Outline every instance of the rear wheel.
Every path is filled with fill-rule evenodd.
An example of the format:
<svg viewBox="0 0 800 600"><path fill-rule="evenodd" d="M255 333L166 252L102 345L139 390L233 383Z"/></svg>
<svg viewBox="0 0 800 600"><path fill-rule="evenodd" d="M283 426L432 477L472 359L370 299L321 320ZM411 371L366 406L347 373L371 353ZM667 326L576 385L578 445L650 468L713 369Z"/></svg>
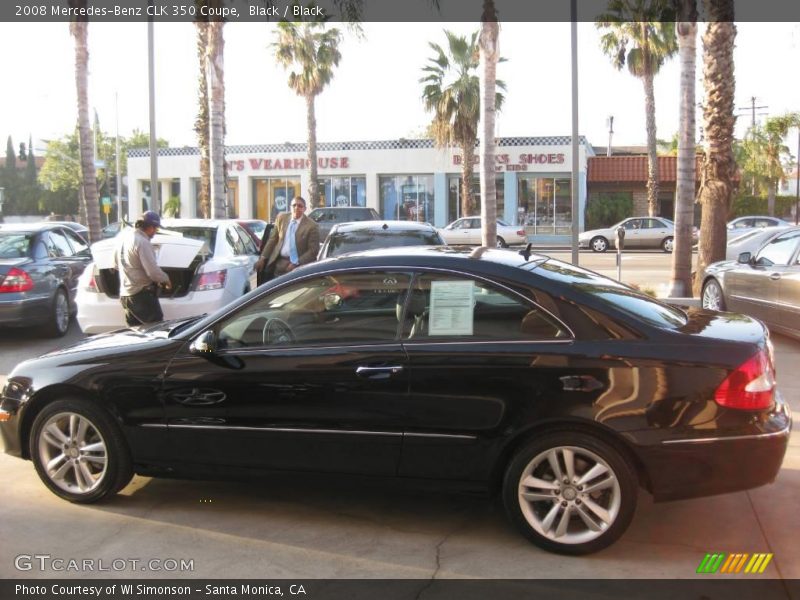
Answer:
<svg viewBox="0 0 800 600"><path fill-rule="evenodd" d="M61 337L65 335L69 327L70 313L69 301L66 293L63 288L58 288L54 296L46 323L42 327L42 332L49 337Z"/></svg>
<svg viewBox="0 0 800 600"><path fill-rule="evenodd" d="M723 293L720 284L714 279L709 279L703 286L701 297L702 307L706 309L718 311L726 311L726 306Z"/></svg>
<svg viewBox="0 0 800 600"><path fill-rule="evenodd" d="M114 494L128 484L133 474L130 453L119 428L107 413L82 399L66 399L53 402L44 408L34 421L30 439L30 454L38 474L47 487L57 495L71 502L82 503L92 503Z"/></svg>
<svg viewBox="0 0 800 600"><path fill-rule="evenodd" d="M608 249L609 245L608 240L601 236L596 236L591 240L590 245L591 249L595 252L604 252Z"/></svg>
<svg viewBox="0 0 800 600"><path fill-rule="evenodd" d="M664 252L669 253L673 252L674 248L674 237L666 237L662 242L661 247Z"/></svg>
<svg viewBox="0 0 800 600"><path fill-rule="evenodd" d="M496 244L498 248L506 248L509 246L508 245L502 237L498 236L497 235L497 240Z"/></svg>
<svg viewBox="0 0 800 600"><path fill-rule="evenodd" d="M503 487L503 500L508 515L517 528L536 545L553 552L575 555L591 553L609 546L623 534L631 522L637 501L637 481L633 470L622 454L608 443L591 435L579 432L560 432L542 436L525 446L514 456L506 471Z"/></svg>

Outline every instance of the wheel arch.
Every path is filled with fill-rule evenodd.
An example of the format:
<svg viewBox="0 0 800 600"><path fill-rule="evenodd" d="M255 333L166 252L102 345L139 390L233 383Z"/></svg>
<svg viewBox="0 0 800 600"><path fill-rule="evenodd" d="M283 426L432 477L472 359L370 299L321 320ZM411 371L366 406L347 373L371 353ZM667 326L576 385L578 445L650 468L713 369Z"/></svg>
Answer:
<svg viewBox="0 0 800 600"><path fill-rule="evenodd" d="M596 422L582 419L568 419L564 420L552 420L542 421L517 432L504 446L492 468L489 481L490 491L495 492L501 488L505 472L510 462L521 447L541 435L554 433L577 432L595 436L615 448L624 457L635 472L639 486L652 493L652 488L649 476L644 464L637 456L628 440L622 435Z"/></svg>
<svg viewBox="0 0 800 600"><path fill-rule="evenodd" d="M27 459L31 458L29 450L30 437L34 422L41 411L52 402L67 398L74 398L87 400L97 407L108 412L112 420L119 424L118 417L99 403L97 396L80 387L62 384L47 387L34 394L26 404L21 417L20 430L20 449L22 458Z"/></svg>

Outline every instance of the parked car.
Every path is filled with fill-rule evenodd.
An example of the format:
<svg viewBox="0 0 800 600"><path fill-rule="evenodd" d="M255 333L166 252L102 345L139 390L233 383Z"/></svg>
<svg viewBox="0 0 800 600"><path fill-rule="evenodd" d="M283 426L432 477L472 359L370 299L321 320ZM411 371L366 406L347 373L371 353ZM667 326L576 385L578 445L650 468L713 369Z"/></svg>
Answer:
<svg viewBox="0 0 800 600"><path fill-rule="evenodd" d="M318 224L320 233L320 240L324 240L333 226L340 223L378 220L381 218L375 209L364 207L349 207L323 207L315 208L306 215Z"/></svg>
<svg viewBox="0 0 800 600"><path fill-rule="evenodd" d="M410 221L365 221L354 223L347 223L334 225L321 247L318 256L318 260L339 256L348 253L380 248L439 245L446 244L437 230L429 224Z"/></svg>
<svg viewBox="0 0 800 600"><path fill-rule="evenodd" d="M729 260L711 264L705 270L702 289L702 305L707 308L720 311L729 310L744 313L762 320L774 330L800 339L800 227L794 226L775 234L754 253L742 252L736 261Z"/></svg>
<svg viewBox="0 0 800 600"><path fill-rule="evenodd" d="M260 250L262 246L262 242L265 238L265 234L269 224L265 221L258 219L251 219L247 220L243 219L236 220L245 230L250 236L256 245L256 247Z"/></svg>
<svg viewBox="0 0 800 600"><path fill-rule="evenodd" d="M778 232L786 230L789 226L774 226L754 229L740 236L728 241L726 248L726 260L737 260L739 255L744 252L748 252L754 254L766 241L774 236Z"/></svg>
<svg viewBox="0 0 800 600"><path fill-rule="evenodd" d="M785 220L769 216L742 216L734 219L727 223L728 239L729 242L746 233L768 227L785 226L793 225Z"/></svg>
<svg viewBox="0 0 800 600"><path fill-rule="evenodd" d="M70 319L76 308L75 299L79 278L92 259L88 244L82 237L69 228L55 222L44 222L29 224L4 224L0 230L0 326L40 327L48 336L59 337L66 333Z"/></svg>
<svg viewBox="0 0 800 600"><path fill-rule="evenodd" d="M210 315L102 335L16 366L2 391L0 431L6 453L31 460L46 487L69 502L89 503L109 497L126 485L134 473L168 477L263 476L275 470L422 480L485 490L500 489L509 518L522 533L544 549L577 555L605 548L625 533L634 513L640 486L662 501L744 490L774 481L789 441L792 416L776 387L769 335L759 320L699 309L677 309L586 269L523 251L440 247L383 249L313 263L273 280Z"/></svg>
<svg viewBox="0 0 800 600"><path fill-rule="evenodd" d="M624 248L660 248L665 252L671 253L674 248L674 224L671 220L661 217L635 217L626 219L608 228L585 231L579 235L579 248L589 248L595 252L604 252L610 248L616 248L617 228L621 226L625 229ZM697 241L698 232L696 226L693 231L693 242Z"/></svg>
<svg viewBox="0 0 800 600"><path fill-rule="evenodd" d="M73 221L59 221L47 220L46 222L49 224L56 224L68 228L79 235L84 242L88 242L89 238L89 231L87 227L80 223Z"/></svg>
<svg viewBox="0 0 800 600"><path fill-rule="evenodd" d="M476 244L481 245L482 217L463 217L438 230L448 244ZM504 221L497 219L497 247L506 247L513 244L525 244L527 239L524 226L511 226Z"/></svg>
<svg viewBox="0 0 800 600"><path fill-rule="evenodd" d="M102 238L107 239L115 237L118 233L126 227L131 225L120 221L115 221L106 226L101 229L101 234Z"/></svg>
<svg viewBox="0 0 800 600"><path fill-rule="evenodd" d="M170 275L172 289L159 299L166 319L170 319L193 316L213 311L229 303L256 286L254 266L258 256L258 249L248 233L234 220L181 219L162 219L162 230L152 239L159 266ZM125 319L119 299L119 277L113 257L117 239L101 240L92 246L94 262L80 280L77 298L78 311L77 320L84 333L98 333L125 327Z"/></svg>

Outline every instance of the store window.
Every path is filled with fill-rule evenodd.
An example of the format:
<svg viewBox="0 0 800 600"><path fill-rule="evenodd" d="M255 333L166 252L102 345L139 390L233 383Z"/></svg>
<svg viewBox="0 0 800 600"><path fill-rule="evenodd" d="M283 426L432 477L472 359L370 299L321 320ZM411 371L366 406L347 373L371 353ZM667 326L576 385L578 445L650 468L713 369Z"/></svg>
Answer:
<svg viewBox="0 0 800 600"><path fill-rule="evenodd" d="M366 207L366 177L362 176L356 176L352 177L322 177L318 179L318 187L319 201L314 204L315 207L321 206L336 207L357 206L362 207Z"/></svg>
<svg viewBox="0 0 800 600"><path fill-rule="evenodd" d="M534 234L570 235L571 231L572 212L571 205L571 180L567 178L544 177L532 175L520 175L518 181L518 224L534 227Z"/></svg>
<svg viewBox="0 0 800 600"><path fill-rule="evenodd" d="M295 197L300 196L300 177L293 178L253 178L253 208L252 213L255 218L273 222L279 213L288 211L291 200Z"/></svg>
<svg viewBox="0 0 800 600"><path fill-rule="evenodd" d="M226 193L226 212L232 218L237 218L239 214L238 194L238 178L229 178ZM199 218L214 218L214 213L213 207L209 206L207 216L200 202L200 178L192 178L191 183L195 209L195 215Z"/></svg>
<svg viewBox="0 0 800 600"><path fill-rule="evenodd" d="M380 213L384 219L408 220L422 222L434 223L434 212L433 175L403 175L399 176L379 176L380 202Z"/></svg>
<svg viewBox="0 0 800 600"><path fill-rule="evenodd" d="M461 175L448 175L448 217L447 222L450 223L462 216L461 193ZM504 177L500 175L495 178L496 192L496 205L497 215L499 219L504 219ZM476 207L475 214L480 214L480 203L481 199L480 190L480 182L479 175L474 175L472 181L472 191Z"/></svg>

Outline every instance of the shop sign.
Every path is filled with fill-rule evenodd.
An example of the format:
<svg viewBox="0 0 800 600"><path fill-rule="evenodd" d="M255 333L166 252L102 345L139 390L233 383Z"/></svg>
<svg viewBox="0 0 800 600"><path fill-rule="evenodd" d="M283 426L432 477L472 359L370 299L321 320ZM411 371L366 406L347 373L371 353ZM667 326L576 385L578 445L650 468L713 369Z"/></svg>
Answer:
<svg viewBox="0 0 800 600"><path fill-rule="evenodd" d="M516 162L512 162L509 154L505 153L495 155L495 171L499 172L506 171L528 171L528 165L561 164L565 164L565 155L562 153L537 153L539 154L525 153L519 154L516 158ZM463 157L459 154L453 154L453 164L456 166L461 166L463 162ZM481 161L479 155L472 155L472 164L477 164Z"/></svg>
<svg viewBox="0 0 800 600"><path fill-rule="evenodd" d="M310 161L306 158L260 158L248 157L250 158L228 161L228 168L229 172L249 170L258 171L285 170L304 170L310 168ZM342 157L317 157L318 168L325 169L345 169L350 168L348 156Z"/></svg>

